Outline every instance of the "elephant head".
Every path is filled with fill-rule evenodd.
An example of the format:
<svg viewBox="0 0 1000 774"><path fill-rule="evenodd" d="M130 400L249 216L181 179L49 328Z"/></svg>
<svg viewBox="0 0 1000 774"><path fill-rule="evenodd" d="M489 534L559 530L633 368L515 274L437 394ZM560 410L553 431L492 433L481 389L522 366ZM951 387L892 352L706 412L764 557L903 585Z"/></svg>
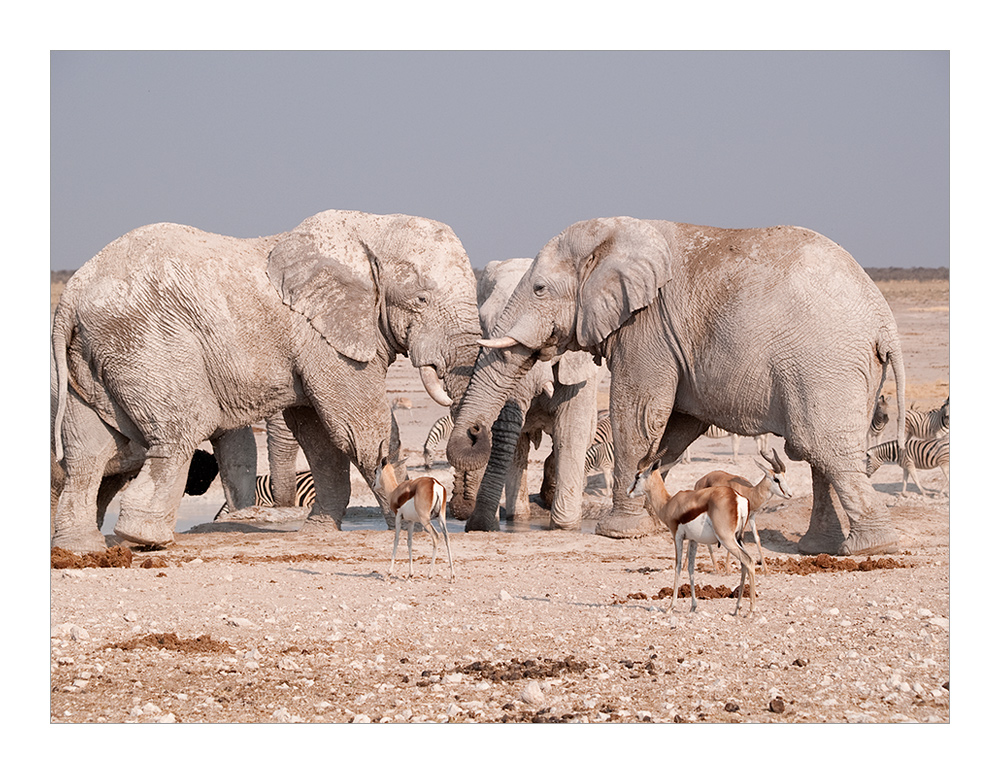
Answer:
<svg viewBox="0 0 1000 774"><path fill-rule="evenodd" d="M464 397L448 447L448 459L459 471L485 466L492 446L490 429L505 402L518 391L518 383L537 362L559 358L552 369L557 382L568 385L581 380L582 370L604 355L604 342L637 311L653 302L660 287L669 280L669 258L673 250L666 237L644 221L623 217L592 220L575 224L550 241L536 256L483 340L472 381Z"/></svg>
<svg viewBox="0 0 1000 774"><path fill-rule="evenodd" d="M324 340L345 357L363 364L378 358L391 363L397 354L408 355L430 397L448 407L465 392L477 350L476 338L479 328L475 303L475 280L464 247L446 224L408 215L375 215L361 212L329 210L306 219L292 231L280 237L267 258L267 274L287 305L305 318Z"/></svg>
<svg viewBox="0 0 1000 774"><path fill-rule="evenodd" d="M584 352L565 352L534 363L509 395L492 428L497 445L488 461L478 466L458 468L456 472L456 492L452 500L453 514L459 518L468 518L467 530L500 528L495 516L503 487L519 487L520 472L510 467L518 443L526 444L526 439L521 439L522 431L529 430L537 440L542 431L553 433L555 415L560 413L559 438L553 437L554 443L567 455L570 444L563 438L571 424L579 424L582 435L592 434L592 414L596 414L596 407L580 405L579 386L596 377L597 369L590 355ZM532 264L531 258L491 262L485 267L478 285L478 300L483 331L487 336L494 332L512 295ZM579 463L582 470L585 447L581 447ZM508 509L513 501L513 495L508 491ZM561 466L564 470L570 462L568 455ZM579 508L574 506L572 522ZM560 514L566 506L560 501ZM531 427L521 428L526 421Z"/></svg>

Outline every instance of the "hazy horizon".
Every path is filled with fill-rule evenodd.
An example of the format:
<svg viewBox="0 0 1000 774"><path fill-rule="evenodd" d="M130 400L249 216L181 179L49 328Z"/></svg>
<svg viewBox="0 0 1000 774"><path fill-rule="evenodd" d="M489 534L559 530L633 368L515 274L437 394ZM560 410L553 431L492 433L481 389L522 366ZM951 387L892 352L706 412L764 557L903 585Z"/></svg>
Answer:
<svg viewBox="0 0 1000 774"><path fill-rule="evenodd" d="M437 219L453 227L477 268L496 258L533 257L549 239L574 222L597 216L626 215L727 227L794 225L815 229L842 245L865 267L950 267L949 51L745 52L211 52L114 52L52 51L50 55L50 269L75 269L124 232L148 223L171 221L242 238L286 231L316 212L331 208L405 213Z"/></svg>

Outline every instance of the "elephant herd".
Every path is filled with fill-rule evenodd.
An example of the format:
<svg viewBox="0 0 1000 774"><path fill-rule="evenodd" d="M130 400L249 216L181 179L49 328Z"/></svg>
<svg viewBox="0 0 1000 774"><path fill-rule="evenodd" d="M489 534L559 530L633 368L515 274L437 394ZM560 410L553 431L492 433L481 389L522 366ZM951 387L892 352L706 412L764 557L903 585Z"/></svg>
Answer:
<svg viewBox="0 0 1000 774"><path fill-rule="evenodd" d="M373 489L383 443L398 461L399 438L386 393L386 371L398 354L409 357L430 397L450 409L454 425L446 452L456 475L451 507L470 529L496 529L500 493L506 488L509 513L525 506L522 478L530 441L543 431L553 436L551 527L580 528L585 455L596 424L598 368L607 363L614 456L613 508L597 525L599 535L637 538L658 528L647 511L626 493L636 474L656 456L670 463L712 425L746 436L768 433L784 437L787 456L811 465L813 498L810 526L798 545L803 553L886 553L898 550L896 534L865 473L866 432L891 364L902 418L905 414L905 380L899 337L892 314L873 282L846 251L816 232L794 227L723 229L618 216L575 223L544 245L536 258L489 263L476 283L469 258L451 227L425 218L331 210L316 214L286 233L249 239L227 237L168 222L141 227L110 243L71 277L53 315L51 360L53 545L75 551L103 550L99 519L111 498L121 491L117 536L142 545L171 543L179 500L198 477L198 446L210 441L227 501L233 510L253 505L257 450L249 425L280 416L286 429L282 449L300 445L315 479L316 498L303 529L339 529L350 498L351 464ZM846 536L835 508L835 496L849 519Z"/></svg>

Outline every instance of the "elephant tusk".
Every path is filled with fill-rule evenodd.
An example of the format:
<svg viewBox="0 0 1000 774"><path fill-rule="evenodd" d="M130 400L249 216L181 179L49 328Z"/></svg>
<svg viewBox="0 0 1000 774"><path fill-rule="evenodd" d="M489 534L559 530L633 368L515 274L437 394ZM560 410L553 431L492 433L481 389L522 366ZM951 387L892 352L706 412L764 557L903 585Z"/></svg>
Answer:
<svg viewBox="0 0 1000 774"><path fill-rule="evenodd" d="M497 349L513 347L518 344L517 340L509 336L496 339L480 339L477 343L481 346L486 348Z"/></svg>
<svg viewBox="0 0 1000 774"><path fill-rule="evenodd" d="M437 403L443 406L447 407L452 405L453 401L446 393L434 366L430 365L426 365L419 368L422 383L424 388L430 397Z"/></svg>
<svg viewBox="0 0 1000 774"><path fill-rule="evenodd" d="M547 380L543 385L542 388L545 394L551 399L554 395L554 385L551 380Z"/></svg>

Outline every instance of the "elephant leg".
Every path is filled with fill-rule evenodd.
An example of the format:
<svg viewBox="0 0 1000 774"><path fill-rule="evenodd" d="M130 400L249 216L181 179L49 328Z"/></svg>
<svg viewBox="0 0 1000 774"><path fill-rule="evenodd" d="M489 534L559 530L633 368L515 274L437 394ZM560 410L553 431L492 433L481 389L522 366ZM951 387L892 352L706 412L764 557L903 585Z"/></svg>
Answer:
<svg viewBox="0 0 1000 774"><path fill-rule="evenodd" d="M177 511L183 494L194 449L194 443L189 448L152 445L138 475L122 496L121 512L114 530L116 535L125 540L143 545L160 546L173 542Z"/></svg>
<svg viewBox="0 0 1000 774"><path fill-rule="evenodd" d="M97 500L97 529L102 529L107 509L114 498L135 478L136 472L115 474L104 477L99 488Z"/></svg>
<svg viewBox="0 0 1000 774"><path fill-rule="evenodd" d="M556 398L560 397L562 391L574 390L572 395L558 403L553 424L553 446L555 457L555 490L550 515L550 528L578 530L582 522L582 505L586 479L584 471L587 451L593 441L596 430L597 404L597 379L591 379L581 386L557 387Z"/></svg>
<svg viewBox="0 0 1000 774"><path fill-rule="evenodd" d="M527 434L522 433L518 439L508 471L505 482L505 499L506 519L522 523L530 520L530 507L526 473L528 462L530 440Z"/></svg>
<svg viewBox="0 0 1000 774"><path fill-rule="evenodd" d="M799 543L799 552L806 554L826 553L842 555L892 553L898 551L898 537L885 506L876 494L865 472L864 454L860 442L864 435L860 431L857 435L859 442L856 449L832 455L828 446L822 448L823 457L816 453L815 447L804 449L802 443L786 443L786 450L791 446L790 458L798 457L808 460L812 468L813 504L809 528ZM839 500L848 521L849 531L845 539L841 518L835 506L834 493Z"/></svg>
<svg viewBox="0 0 1000 774"><path fill-rule="evenodd" d="M848 537L837 549L840 555L864 555L894 553L899 550L897 533L892 524L888 511L876 494L864 471L842 471L831 477L833 486L847 514L850 530Z"/></svg>
<svg viewBox="0 0 1000 774"><path fill-rule="evenodd" d="M556 467L557 453L554 447L544 461L543 466L543 476L540 487L539 495L542 505L547 509L551 509L554 501L556 485Z"/></svg>
<svg viewBox="0 0 1000 774"><path fill-rule="evenodd" d="M818 468L812 466L812 490L813 498L810 524L807 531L799 541L799 551L805 554L836 553L837 549L844 541L846 536L835 506L832 484Z"/></svg>
<svg viewBox="0 0 1000 774"><path fill-rule="evenodd" d="M302 529L308 531L319 529L339 530L350 499L350 460L346 453L336 447L315 411L309 407L293 407L284 410L285 421L303 450L313 475L317 497Z"/></svg>
<svg viewBox="0 0 1000 774"><path fill-rule="evenodd" d="M688 446L707 429L707 423L680 412L671 413L673 396L668 385L664 385L666 392L656 393L644 409L635 405L635 391L612 389L611 409L615 463L615 474L612 512L599 520L595 532L600 535L617 538L642 537L663 529L654 516L646 510L643 498L629 498L628 491L634 482L639 463L660 439L658 450L666 450L663 459L668 463L677 460Z"/></svg>
<svg viewBox="0 0 1000 774"><path fill-rule="evenodd" d="M66 417L62 430L65 455L61 463L57 463L53 456L52 497L54 501L58 498L52 520L51 546L79 553L106 550L107 544L98 527L98 497L108 463L127 446L127 440L120 436L70 391L67 402Z"/></svg>
<svg viewBox="0 0 1000 774"><path fill-rule="evenodd" d="M225 496L231 513L255 505L255 482L257 466L257 456L256 443L252 429L248 426L222 433L211 441L219 467L219 474Z"/></svg>

